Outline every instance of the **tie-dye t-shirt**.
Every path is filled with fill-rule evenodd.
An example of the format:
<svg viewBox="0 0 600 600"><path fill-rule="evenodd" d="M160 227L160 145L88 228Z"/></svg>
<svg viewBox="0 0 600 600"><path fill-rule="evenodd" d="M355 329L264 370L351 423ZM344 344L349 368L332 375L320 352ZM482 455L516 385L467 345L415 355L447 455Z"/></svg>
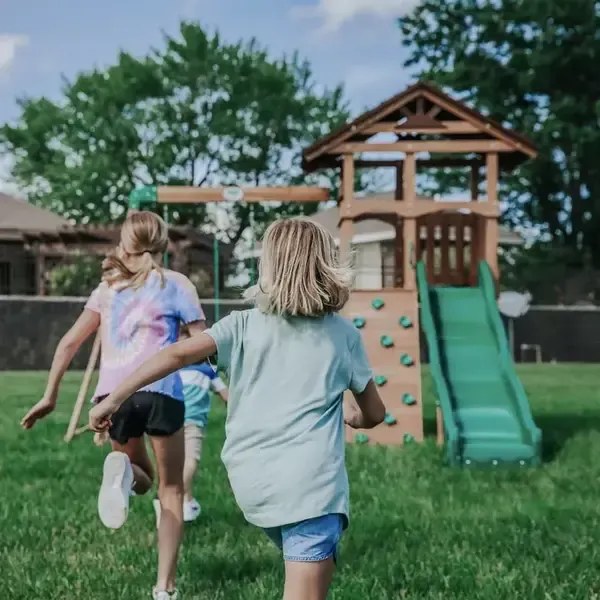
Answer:
<svg viewBox="0 0 600 600"><path fill-rule="evenodd" d="M146 360L161 350L177 341L181 323L189 323L205 319L195 287L184 275L172 271L164 270L165 281L163 286L159 273L153 271L144 284L136 290L129 288L119 289L102 282L91 295L85 307L101 315L101 357L99 379L94 398L110 394L117 386ZM183 388L180 375L175 373L147 386L142 390L158 392L183 401Z"/></svg>

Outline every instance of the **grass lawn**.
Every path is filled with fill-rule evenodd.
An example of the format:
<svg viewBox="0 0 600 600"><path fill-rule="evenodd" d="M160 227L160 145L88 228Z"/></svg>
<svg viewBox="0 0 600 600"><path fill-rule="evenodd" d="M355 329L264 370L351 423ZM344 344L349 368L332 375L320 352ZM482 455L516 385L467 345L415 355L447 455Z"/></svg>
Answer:
<svg viewBox="0 0 600 600"><path fill-rule="evenodd" d="M439 599L568 600L600 598L600 379L597 366L565 366L522 367L519 371L531 399L536 422L543 430L546 463L538 470L461 471L444 467L433 442L400 450L358 447L348 448L348 462L352 491L352 523L342 545L341 561L331 596L335 600ZM150 498L134 498L127 527L115 533L102 528L96 515L96 496L104 450L95 449L88 434L68 446L61 442L81 376L73 373L66 378L59 411L29 434L21 431L17 424L25 409L38 398L44 386L44 373L0 373L1 402L0 429L0 586L2 598L35 600L68 599L146 599L155 576L154 521ZM223 411L215 402L197 493L206 514L186 530L179 583L186 599L266 600L279 598L282 582L281 560L261 532L246 524L234 503L218 456L223 436ZM428 407L427 430L434 431L431 387L426 385Z"/></svg>

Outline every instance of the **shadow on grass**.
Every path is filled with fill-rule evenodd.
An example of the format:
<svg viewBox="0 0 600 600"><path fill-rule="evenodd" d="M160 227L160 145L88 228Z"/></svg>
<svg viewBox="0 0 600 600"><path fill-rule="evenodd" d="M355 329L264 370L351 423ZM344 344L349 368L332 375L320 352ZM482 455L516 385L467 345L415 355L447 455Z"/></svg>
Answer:
<svg viewBox="0 0 600 600"><path fill-rule="evenodd" d="M536 424L542 431L542 449L544 462L548 462L554 460L568 441L573 437L579 434L595 431L600 431L600 412L591 412L591 413L576 415L572 414L540 414L534 415L534 420Z"/></svg>
<svg viewBox="0 0 600 600"><path fill-rule="evenodd" d="M600 432L600 411L583 414L556 413L548 414L534 414L534 422L542 431L542 462L550 462L554 460L569 440L578 434L596 431ZM424 430L425 436L435 438L436 434L436 422L435 417L426 417L424 419Z"/></svg>

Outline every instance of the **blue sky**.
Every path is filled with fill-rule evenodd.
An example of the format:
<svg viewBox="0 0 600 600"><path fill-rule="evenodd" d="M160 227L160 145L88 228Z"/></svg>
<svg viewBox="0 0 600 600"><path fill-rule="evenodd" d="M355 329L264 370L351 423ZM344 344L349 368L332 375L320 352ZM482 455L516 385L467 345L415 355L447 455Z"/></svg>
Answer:
<svg viewBox="0 0 600 600"><path fill-rule="evenodd" d="M254 36L275 55L297 50L312 62L318 81L327 84L344 82L355 112L378 102L404 87L411 77L402 67L403 52L395 18L416 2L409 0L107 0L100 2L69 0L46 2L38 0L0 0L0 123L17 116L15 98L22 95L56 97L60 90L61 74L72 77L79 71L110 64L120 49L140 55L161 43L162 32L175 33L180 19L193 19L212 29L218 29L226 39L235 40Z"/></svg>
<svg viewBox="0 0 600 600"><path fill-rule="evenodd" d="M402 66L404 53L395 19L415 5L417 0L106 0L99 2L84 0L61 0L54 2L35 0L0 0L0 123L15 119L19 112L15 102L17 97L46 95L54 99L60 97L61 75L72 78L80 71L111 64L121 49L141 56L161 43L163 32L175 34L181 19L199 20L206 27L217 30L230 41L255 37L275 56L297 50L312 63L317 81L327 85L343 82L354 113L375 104L402 89L412 79ZM0 157L0 189L7 187L1 180L9 157Z"/></svg>

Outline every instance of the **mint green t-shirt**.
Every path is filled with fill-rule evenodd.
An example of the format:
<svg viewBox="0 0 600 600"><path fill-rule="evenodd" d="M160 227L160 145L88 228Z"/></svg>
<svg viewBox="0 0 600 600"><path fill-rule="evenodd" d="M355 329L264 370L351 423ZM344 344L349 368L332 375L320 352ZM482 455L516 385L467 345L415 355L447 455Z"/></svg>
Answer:
<svg viewBox="0 0 600 600"><path fill-rule="evenodd" d="M343 393L349 389L359 394L364 390L372 376L360 334L350 322L336 314L315 318L296 317L285 318L252 310L233 312L205 332L214 339L218 349L219 365L229 372L229 396L225 443L222 456L236 500L249 522L260 527L276 527L334 513L349 515L349 488L346 470L343 413Z"/></svg>

